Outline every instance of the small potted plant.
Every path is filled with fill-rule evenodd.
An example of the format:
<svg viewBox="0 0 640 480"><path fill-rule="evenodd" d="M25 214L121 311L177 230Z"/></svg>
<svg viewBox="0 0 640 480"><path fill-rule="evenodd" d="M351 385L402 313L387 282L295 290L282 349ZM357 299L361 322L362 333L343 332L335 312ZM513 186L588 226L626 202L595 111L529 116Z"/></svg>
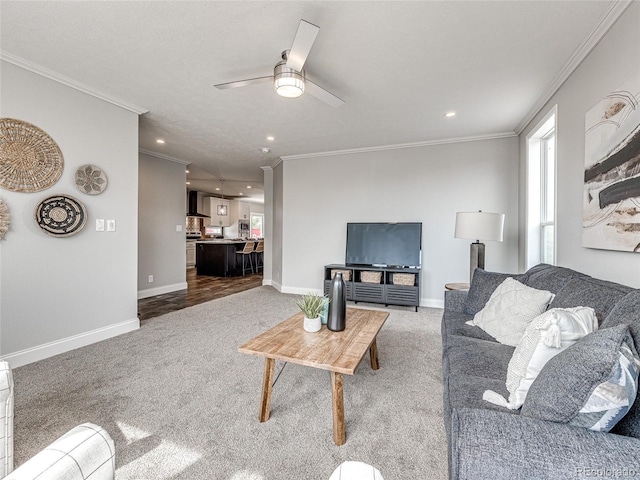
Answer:
<svg viewBox="0 0 640 480"><path fill-rule="evenodd" d="M329 299L319 294L311 292L303 296L300 300L296 301L297 306L299 307L304 314L304 322L303 327L306 332L316 332L320 330L322 325L320 316L323 310L328 303Z"/></svg>

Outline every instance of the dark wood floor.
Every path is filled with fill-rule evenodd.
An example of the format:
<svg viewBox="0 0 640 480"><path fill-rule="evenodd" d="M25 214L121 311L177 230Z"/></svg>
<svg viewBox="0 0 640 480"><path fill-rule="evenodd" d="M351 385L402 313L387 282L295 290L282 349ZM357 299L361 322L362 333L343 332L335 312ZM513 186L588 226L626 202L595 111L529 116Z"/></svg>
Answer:
<svg viewBox="0 0 640 480"><path fill-rule="evenodd" d="M196 268L188 268L187 273L188 289L138 300L138 316L141 324L150 319L171 312L243 291L262 285L263 273L248 274L244 276L230 277L226 278L200 275L196 275Z"/></svg>

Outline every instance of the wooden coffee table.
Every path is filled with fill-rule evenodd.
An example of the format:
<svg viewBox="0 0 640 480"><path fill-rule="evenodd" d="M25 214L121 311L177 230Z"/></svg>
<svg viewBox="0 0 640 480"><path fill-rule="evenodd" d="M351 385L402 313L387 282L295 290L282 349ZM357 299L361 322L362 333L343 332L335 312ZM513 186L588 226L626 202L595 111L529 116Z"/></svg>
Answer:
<svg viewBox="0 0 640 480"><path fill-rule="evenodd" d="M344 419L343 374L353 375L368 350L370 354L371 368L375 370L379 368L376 337L387 318L389 313L383 311L351 308L347 308L345 331L339 332L332 332L323 325L321 331L313 333L305 332L303 328L303 313L301 312L282 322L239 347L238 352L265 357L265 361L259 417L261 423L269 419L275 360L279 360L330 371L331 375L333 422L333 436L336 445L344 445L346 438Z"/></svg>

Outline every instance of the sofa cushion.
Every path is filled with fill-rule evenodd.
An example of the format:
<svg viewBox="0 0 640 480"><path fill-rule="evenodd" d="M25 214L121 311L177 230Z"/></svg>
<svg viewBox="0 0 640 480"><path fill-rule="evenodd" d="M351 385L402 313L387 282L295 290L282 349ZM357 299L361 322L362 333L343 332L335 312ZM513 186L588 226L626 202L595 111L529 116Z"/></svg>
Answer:
<svg viewBox="0 0 640 480"><path fill-rule="evenodd" d="M487 403L482 398L483 392L488 389L493 390L502 394L507 394L503 380L491 379L462 374L460 375L450 375L447 380L448 388L445 388L445 412L450 413L452 409L459 408L487 409L505 412L509 412L517 414L518 410L505 410L504 408Z"/></svg>
<svg viewBox="0 0 640 480"><path fill-rule="evenodd" d="M514 351L514 347L490 341L458 336L449 336L442 355L446 358L446 368L443 363L444 375L454 375L465 374L479 377L504 381L506 369Z"/></svg>
<svg viewBox="0 0 640 480"><path fill-rule="evenodd" d="M548 291L535 289L527 286L512 278L507 278L496 289L483 309L476 314L470 324L478 326L501 343L513 346L517 345L530 321L546 310L553 297L552 293Z"/></svg>
<svg viewBox="0 0 640 480"><path fill-rule="evenodd" d="M631 291L618 301L618 302L609 313L601 324L601 328L607 328L622 324L628 325L636 347L640 346L640 290L636 289Z"/></svg>
<svg viewBox="0 0 640 480"><path fill-rule="evenodd" d="M549 421L588 428L592 430L608 432L628 411L636 397L640 361L627 325L620 325L615 327L602 329L587 336L549 361L533 384L522 408L521 415Z"/></svg>
<svg viewBox="0 0 640 480"><path fill-rule="evenodd" d="M599 324L602 323L605 318L620 299L633 290L632 288L619 284L590 277L578 277L570 280L564 285L556 295L549 308L563 308L581 306L587 306L592 307L595 311Z"/></svg>
<svg viewBox="0 0 640 480"><path fill-rule="evenodd" d="M465 301L463 312L468 314L473 315L483 309L491 296L496 289L505 279L510 277L519 280L521 275L506 274L504 273L489 272L479 268L474 271L473 277L467 297Z"/></svg>
<svg viewBox="0 0 640 480"><path fill-rule="evenodd" d="M533 288L541 289L550 291L555 294L559 292L562 287L570 280L577 277L586 277L587 275L568 268L549 265L547 264L540 264L531 268L524 273L520 281L525 284Z"/></svg>
<svg viewBox="0 0 640 480"><path fill-rule="evenodd" d="M627 325L634 340L636 350L640 349L640 290L633 290L619 301L602 323L601 328L607 328L623 324ZM627 414L610 432L617 434L634 437L640 439L640 394Z"/></svg>
<svg viewBox="0 0 640 480"><path fill-rule="evenodd" d="M450 336L461 336L490 341L496 343L495 339L479 327L465 323L473 319L471 315L460 313L452 313L445 311L443 318L441 333L443 338L443 342Z"/></svg>
<svg viewBox="0 0 640 480"><path fill-rule="evenodd" d="M483 396L484 400L513 409L519 409L525 401L529 388L549 360L573 344L586 335L597 330L598 326L594 311L591 307L576 307L569 309L550 309L534 319L527 328L510 361L507 368L506 387L510 394L508 401L493 392L489 392Z"/></svg>

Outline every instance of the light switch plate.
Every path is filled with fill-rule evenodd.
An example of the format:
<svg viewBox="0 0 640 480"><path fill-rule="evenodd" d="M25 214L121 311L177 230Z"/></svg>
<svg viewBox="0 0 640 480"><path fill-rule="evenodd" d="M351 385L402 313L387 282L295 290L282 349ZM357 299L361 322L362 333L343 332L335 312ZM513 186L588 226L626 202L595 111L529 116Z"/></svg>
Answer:
<svg viewBox="0 0 640 480"><path fill-rule="evenodd" d="M176 225L176 232L182 232L182 225Z"/></svg>
<svg viewBox="0 0 640 480"><path fill-rule="evenodd" d="M96 219L96 231L101 232L105 231L105 223L104 219Z"/></svg>
<svg viewBox="0 0 640 480"><path fill-rule="evenodd" d="M116 231L116 223L115 219L108 219L106 222L108 232L112 232Z"/></svg>

